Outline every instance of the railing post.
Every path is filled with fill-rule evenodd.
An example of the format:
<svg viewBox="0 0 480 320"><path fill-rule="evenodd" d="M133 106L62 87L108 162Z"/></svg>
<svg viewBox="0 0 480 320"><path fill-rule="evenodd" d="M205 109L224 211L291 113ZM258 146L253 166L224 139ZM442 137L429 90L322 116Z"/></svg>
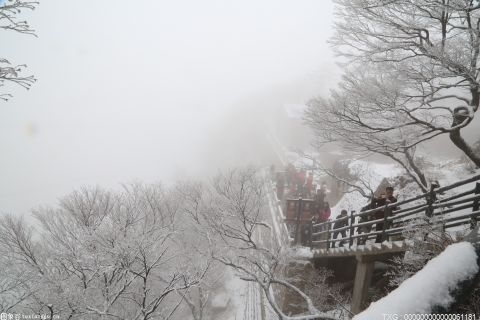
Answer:
<svg viewBox="0 0 480 320"><path fill-rule="evenodd" d="M300 228L300 221L302 210L302 198L299 198L298 200L297 215L296 228L295 232L294 245L296 245L298 244Z"/></svg>
<svg viewBox="0 0 480 320"><path fill-rule="evenodd" d="M389 215L390 209L388 206L388 203L387 203L384 208L383 223L383 228L381 238L381 242L388 240L386 237L387 221Z"/></svg>
<svg viewBox="0 0 480 320"><path fill-rule="evenodd" d="M433 205L436 200L436 194L434 190L435 186L432 184L430 187L430 192L428 193L427 200L427 204L428 206L425 213L426 213L426 216L430 218L431 217L433 216L434 208L433 210Z"/></svg>
<svg viewBox="0 0 480 320"><path fill-rule="evenodd" d="M331 233L330 231L331 225L330 221L327 221L326 228L327 226L327 234L326 232L327 238L327 251L329 250L330 246L330 233Z"/></svg>
<svg viewBox="0 0 480 320"><path fill-rule="evenodd" d="M354 225L355 218L354 216L355 210L353 210L352 209L351 214L349 221L350 220L349 237L349 246L352 246L353 244L353 240L352 236L353 236L354 229L353 225Z"/></svg>
<svg viewBox="0 0 480 320"><path fill-rule="evenodd" d="M312 250L313 246L312 238L313 230L313 220L310 220L310 222L308 226L309 230L308 235L309 233L308 244L309 246Z"/></svg>
<svg viewBox="0 0 480 320"><path fill-rule="evenodd" d="M473 202L472 212L478 211L480 208L480 203L479 199L475 199ZM470 225L470 229L473 230L477 225L477 218L472 216L471 218ZM480 194L480 183L478 182L477 181L475 188L475 195L476 195Z"/></svg>

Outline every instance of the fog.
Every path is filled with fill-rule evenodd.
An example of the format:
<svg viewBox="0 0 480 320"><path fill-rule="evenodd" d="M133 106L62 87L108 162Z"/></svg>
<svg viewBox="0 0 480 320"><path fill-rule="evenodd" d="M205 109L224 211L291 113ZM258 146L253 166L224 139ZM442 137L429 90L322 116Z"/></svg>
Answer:
<svg viewBox="0 0 480 320"><path fill-rule="evenodd" d="M247 161L263 165L274 160L275 155L268 148L265 130L282 105L303 103L314 95L324 93L335 84L338 74L332 53L326 41L332 32L332 4L328 1L282 1L276 0L254 1L153 1L141 0L133 2L105 0L90 3L69 1L43 0L38 9L25 15L37 32L38 38L7 32L0 33L4 57L17 64L25 63L38 80L30 91L9 87L14 96L13 100L0 104L0 201L3 212L26 214L32 207L55 203L57 198L84 185L99 185L110 189L131 180L171 182L178 178L205 176L225 166L242 164Z"/></svg>

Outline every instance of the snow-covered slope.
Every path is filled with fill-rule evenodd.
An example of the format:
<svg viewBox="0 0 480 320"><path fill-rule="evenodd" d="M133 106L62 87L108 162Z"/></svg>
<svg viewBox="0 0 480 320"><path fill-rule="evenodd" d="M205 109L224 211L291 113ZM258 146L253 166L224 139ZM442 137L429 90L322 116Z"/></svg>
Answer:
<svg viewBox="0 0 480 320"><path fill-rule="evenodd" d="M385 297L373 303L364 311L353 318L353 320L384 320L387 315L396 315L398 319L403 319L405 314L429 314L441 308L445 310L454 302L454 297L453 293L459 286L464 281L472 279L479 271L479 267L477 264L477 256L474 246L467 242L462 242L451 245L442 253L427 263L425 267L403 283L395 290Z"/></svg>
<svg viewBox="0 0 480 320"><path fill-rule="evenodd" d="M392 178L397 176L403 172L397 165L391 164L383 164L364 161L366 160L355 160L350 165L350 169L355 172L362 171L362 178L367 181L370 188L375 191L383 180L386 178ZM346 193L332 209L332 213L331 218L334 219L339 215L342 209L346 209L350 214L350 211L354 210L358 212L360 208L368 203L368 199L364 197L358 192L353 192L349 193Z"/></svg>

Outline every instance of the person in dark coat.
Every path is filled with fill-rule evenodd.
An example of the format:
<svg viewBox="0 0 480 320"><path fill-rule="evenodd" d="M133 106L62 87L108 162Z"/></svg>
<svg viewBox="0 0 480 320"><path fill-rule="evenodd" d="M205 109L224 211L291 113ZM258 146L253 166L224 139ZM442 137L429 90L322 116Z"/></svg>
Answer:
<svg viewBox="0 0 480 320"><path fill-rule="evenodd" d="M347 210L343 209L340 214L336 219L335 223L334 224L334 229L337 229L348 226ZM339 231L334 231L332 239L335 240L339 234L340 234L342 238L346 238L346 230L341 230ZM344 240L339 241L339 246L343 246L344 242ZM334 242L332 242L332 249L334 246Z"/></svg>
<svg viewBox="0 0 480 320"><path fill-rule="evenodd" d="M381 209L375 212L374 219L376 220L385 218L385 211L383 207L386 205L397 202L397 198L393 195L393 191L394 191L393 187L387 187L385 190L385 194L382 194L381 197L376 199L375 204L376 208L382 207ZM380 231L384 229L384 221L376 222L376 231ZM384 241L382 234L377 234L375 243L380 243ZM396 206L389 208L389 212L396 210ZM388 228L388 224L386 227Z"/></svg>
<svg viewBox="0 0 480 320"><path fill-rule="evenodd" d="M323 212L324 206L325 195L322 191L321 189L318 189L314 197L315 215L319 217L321 212Z"/></svg>
<svg viewBox="0 0 480 320"><path fill-rule="evenodd" d="M371 223L370 225L365 225L357 227L357 233L360 234L367 234L371 232L372 227ZM360 212L362 213L363 212L368 211L375 208L375 199L373 196L370 202L370 203L361 208ZM359 223L365 223L375 219L370 215L372 214L367 214L369 215L361 215L359 219ZM357 242L360 246L365 244L368 237L368 235L361 237L358 238Z"/></svg>

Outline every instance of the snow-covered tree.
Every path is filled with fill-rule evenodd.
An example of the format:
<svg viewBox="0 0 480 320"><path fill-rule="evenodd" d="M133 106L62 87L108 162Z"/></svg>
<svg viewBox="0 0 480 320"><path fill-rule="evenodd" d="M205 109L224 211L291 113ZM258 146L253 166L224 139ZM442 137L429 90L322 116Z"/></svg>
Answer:
<svg viewBox="0 0 480 320"><path fill-rule="evenodd" d="M262 178L258 171L252 167L238 168L218 175L213 181L208 196L208 208L207 227L213 231L212 238L217 244L216 250L212 254L215 260L236 270L243 280L257 283L269 304L280 320L333 319L335 318L319 311L315 306L311 298L284 276L285 270L292 258L291 254L276 242L270 225L266 221L265 217L266 209L266 189ZM304 315L291 316L287 315L278 303L275 293L275 289L280 287L290 290L303 299L306 305Z"/></svg>
<svg viewBox="0 0 480 320"><path fill-rule="evenodd" d="M379 154L389 158L403 167L407 173L417 184L422 191L428 191L428 181L415 155L417 146L424 140L418 140L422 135L420 128L413 122L406 124L407 120L399 110L400 101L398 90L400 85L396 79L388 79L387 75L378 76L381 71L371 68L354 72L347 71L338 90L333 90L329 99L318 98L310 102L306 114L306 121L315 132L316 143L319 145L330 142L340 142L345 149L360 155Z"/></svg>
<svg viewBox="0 0 480 320"><path fill-rule="evenodd" d="M182 204L181 209L180 222L184 236L182 240L183 245L188 248L189 256L193 263L199 259L206 257L212 257L211 253L216 251L216 245L212 238L212 230L206 226L208 225L207 196L208 189L203 183L196 181L180 181L175 185L175 190ZM203 277L196 286L182 292L178 292L187 308L191 313L193 320L202 320L211 319L213 315L211 305L212 299L225 280L225 276L226 266L213 261Z"/></svg>
<svg viewBox="0 0 480 320"><path fill-rule="evenodd" d="M119 192L112 192L97 188L85 188L61 198L57 206L35 209L36 230L21 218L5 215L0 217L0 266L6 271L0 275L0 312L59 316L66 319L184 319L187 311L196 320L211 319L211 299L227 267L233 268L243 280L257 283L265 299L280 319L335 319L318 311L312 299L294 284L286 275L285 270L293 258L290 252L277 243L265 218L266 191L263 180L257 170L249 167L232 170L218 176L209 183L185 182L168 189L158 185L128 184ZM305 314L289 317L277 301L280 287L290 290L306 302Z"/></svg>
<svg viewBox="0 0 480 320"><path fill-rule="evenodd" d="M348 148L363 152L374 152L390 157L402 165L423 190L427 182L415 158L416 147L424 141L444 134L479 167L480 157L462 137L461 130L471 124L480 102L478 64L480 48L480 3L470 0L438 0L430 1L336 0L337 6L336 34L332 40L332 44L349 65L338 89L333 91L329 99L316 99L310 105L306 118L321 141L340 141Z"/></svg>
<svg viewBox="0 0 480 320"><path fill-rule="evenodd" d="M347 193L356 192L368 199L372 197L374 194L376 186L374 185L376 180L378 180L377 173L373 171L369 164L360 162L355 163L350 159L337 160L331 167L324 166L321 162L316 160L314 155L309 155L304 153L300 153L303 158L313 160L314 164L310 168L322 175L327 176L337 183L337 186L342 188L339 191L344 194Z"/></svg>
<svg viewBox="0 0 480 320"><path fill-rule="evenodd" d="M0 240L0 250L8 256L2 255L2 264L10 263L12 268L18 268L19 272L5 275L9 277L18 276L17 281L21 281L24 273L30 279L14 290L16 301L9 302L9 312L59 315L63 319L83 319L87 317L93 319L171 319L185 299L181 295L199 283L209 268L211 260L206 256L197 256L194 262L191 258L191 246L185 243L183 230L179 222L180 203L175 192L166 190L159 185L132 184L124 186L123 192L113 193L97 188L81 189L61 199L59 207L38 209L35 214L41 226L40 232L33 237L32 230L22 221L7 215L1 219L2 236Z"/></svg>
<svg viewBox="0 0 480 320"><path fill-rule="evenodd" d="M333 271L325 268L319 268L314 272L308 273L304 279L305 285L304 291L311 297L316 307L320 310L324 312L335 310L336 316L342 319L349 319L353 314L349 311L350 299L351 299L350 295L343 290L343 285L334 283L329 285L330 279L334 277Z"/></svg>
<svg viewBox="0 0 480 320"><path fill-rule="evenodd" d="M32 229L28 227L23 219L16 218L10 215L4 215L0 221L0 232L2 236L0 238L0 267L2 271L0 278L0 310L3 312L9 312L25 302L38 292L39 288L38 275L44 272L41 267L37 251L32 239Z"/></svg>
<svg viewBox="0 0 480 320"><path fill-rule="evenodd" d="M31 27L28 22L20 18L22 11L29 10L34 10L38 3L37 1L14 0L6 0L4 1L0 1L0 29L8 31L13 31L24 34L35 35L35 31ZM13 83L25 88L28 90L35 80L34 76L24 76L23 71L27 66L23 64L13 64L8 60L4 58L0 58L0 88L4 87L7 83ZM0 91L0 100L7 101L12 95L8 93Z"/></svg>

